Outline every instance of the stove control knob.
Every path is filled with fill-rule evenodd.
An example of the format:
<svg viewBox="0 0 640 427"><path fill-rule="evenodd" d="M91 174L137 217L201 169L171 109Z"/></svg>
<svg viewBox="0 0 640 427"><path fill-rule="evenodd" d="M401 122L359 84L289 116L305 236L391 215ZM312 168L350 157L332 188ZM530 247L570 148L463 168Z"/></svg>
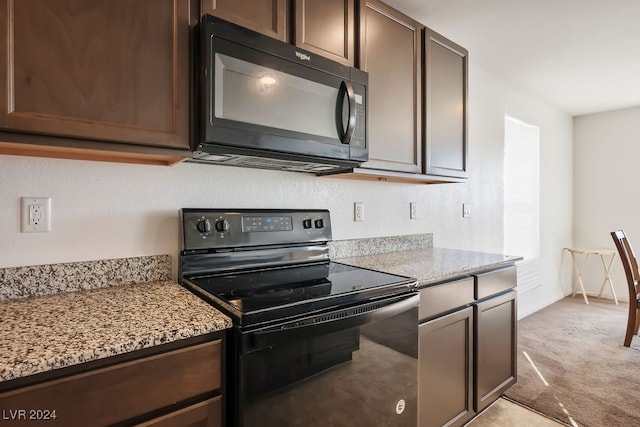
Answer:
<svg viewBox="0 0 640 427"><path fill-rule="evenodd" d="M207 233L211 231L211 224L209 220L203 218L196 223L196 227L199 232L202 233Z"/></svg>
<svg viewBox="0 0 640 427"><path fill-rule="evenodd" d="M306 229L312 228L312 220L310 219L304 219L303 222L303 228Z"/></svg>
<svg viewBox="0 0 640 427"><path fill-rule="evenodd" d="M220 233L229 231L229 222L225 219L220 219L216 221L215 226L215 230Z"/></svg>
<svg viewBox="0 0 640 427"><path fill-rule="evenodd" d="M323 219L316 219L315 222L315 228L324 228L324 223Z"/></svg>

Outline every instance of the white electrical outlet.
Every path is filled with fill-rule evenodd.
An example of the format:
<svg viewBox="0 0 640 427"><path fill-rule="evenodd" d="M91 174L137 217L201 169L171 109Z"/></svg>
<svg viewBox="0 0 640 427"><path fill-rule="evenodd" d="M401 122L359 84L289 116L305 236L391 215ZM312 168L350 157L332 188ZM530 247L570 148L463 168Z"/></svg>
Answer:
<svg viewBox="0 0 640 427"><path fill-rule="evenodd" d="M37 232L46 232L51 231L51 201L50 197L22 197L21 200L21 231L26 233Z"/></svg>
<svg viewBox="0 0 640 427"><path fill-rule="evenodd" d="M364 203L362 202L354 202L354 221L359 222L365 221L364 220Z"/></svg>
<svg viewBox="0 0 640 427"><path fill-rule="evenodd" d="M463 218L467 218L471 217L471 204L465 203L463 203Z"/></svg>
<svg viewBox="0 0 640 427"><path fill-rule="evenodd" d="M410 202L410 219L417 219L418 215L418 210L417 203L415 202Z"/></svg>

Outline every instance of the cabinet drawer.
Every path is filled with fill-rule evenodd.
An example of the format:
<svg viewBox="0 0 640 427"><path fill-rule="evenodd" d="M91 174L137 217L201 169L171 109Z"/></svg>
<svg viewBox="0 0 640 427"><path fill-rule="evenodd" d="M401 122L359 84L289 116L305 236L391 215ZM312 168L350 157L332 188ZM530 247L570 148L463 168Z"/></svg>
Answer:
<svg viewBox="0 0 640 427"><path fill-rule="evenodd" d="M222 424L222 398L219 396L193 405L149 421L141 424L137 424L136 427L172 427L179 426L220 427Z"/></svg>
<svg viewBox="0 0 640 427"><path fill-rule="evenodd" d="M481 274L476 276L475 297L477 300L491 296L507 290L516 287L517 283L516 266L512 266L510 267Z"/></svg>
<svg viewBox="0 0 640 427"><path fill-rule="evenodd" d="M425 288L420 290L420 303L419 314L420 320L440 314L471 303L474 301L474 278L470 278Z"/></svg>
<svg viewBox="0 0 640 427"><path fill-rule="evenodd" d="M90 425L95 426L108 425L138 416L220 388L221 384L221 344L218 340L99 369L23 388L0 394L0 408L6 410L27 409L55 410L56 419L45 422L49 426ZM26 420L12 420L11 426L29 425L28 413Z"/></svg>

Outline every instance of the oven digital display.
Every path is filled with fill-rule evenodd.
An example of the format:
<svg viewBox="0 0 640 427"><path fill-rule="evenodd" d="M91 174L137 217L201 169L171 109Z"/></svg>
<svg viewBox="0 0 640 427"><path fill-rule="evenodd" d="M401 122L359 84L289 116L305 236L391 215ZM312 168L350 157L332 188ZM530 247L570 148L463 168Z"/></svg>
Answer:
<svg viewBox="0 0 640 427"><path fill-rule="evenodd" d="M288 216L252 216L248 217L242 216L242 228L243 232L257 232L280 231L288 231L293 229L293 225L292 217Z"/></svg>

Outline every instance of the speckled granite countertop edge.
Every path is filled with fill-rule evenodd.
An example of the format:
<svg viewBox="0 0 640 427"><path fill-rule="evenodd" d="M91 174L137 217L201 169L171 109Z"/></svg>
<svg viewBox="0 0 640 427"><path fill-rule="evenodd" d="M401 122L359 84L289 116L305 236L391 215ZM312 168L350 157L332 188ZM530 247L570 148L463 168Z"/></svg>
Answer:
<svg viewBox="0 0 640 427"><path fill-rule="evenodd" d="M7 301L0 303L0 381L7 381L135 351L227 329L232 326L231 319L173 281L159 281Z"/></svg>
<svg viewBox="0 0 640 427"><path fill-rule="evenodd" d="M346 264L382 271L389 273L415 278L418 283L418 287L425 287L470 276L476 274L508 266L520 261L522 257L489 253L441 248L426 248L420 249L370 255L340 258L333 260Z"/></svg>
<svg viewBox="0 0 640 427"><path fill-rule="evenodd" d="M109 259L16 267L0 268L0 301L41 296L130 284L154 281L170 280L171 274L171 255L154 255L128 258Z"/></svg>
<svg viewBox="0 0 640 427"><path fill-rule="evenodd" d="M428 278L423 278L418 280L418 287L425 287L439 284L444 282L451 281L494 270L506 267L512 265L516 262L522 260L518 257L513 257L500 262L486 264L479 266L471 267L462 269L456 272L451 272L443 273L438 276L434 275Z"/></svg>

